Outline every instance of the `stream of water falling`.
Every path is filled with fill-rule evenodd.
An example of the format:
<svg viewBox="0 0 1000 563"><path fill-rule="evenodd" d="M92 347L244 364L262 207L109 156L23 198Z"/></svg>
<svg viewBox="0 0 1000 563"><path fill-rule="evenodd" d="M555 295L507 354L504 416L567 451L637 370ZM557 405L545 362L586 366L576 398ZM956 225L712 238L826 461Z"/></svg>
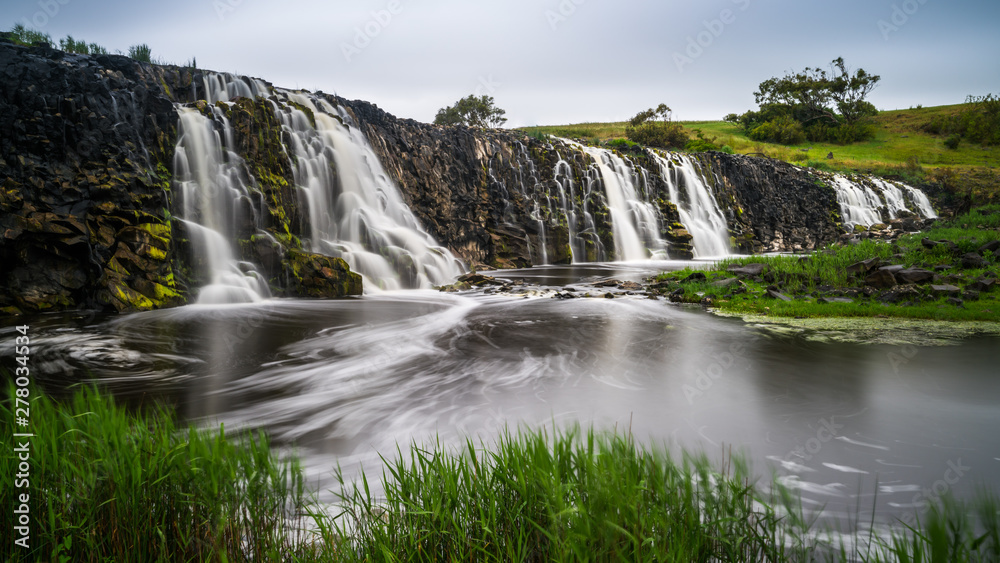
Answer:
<svg viewBox="0 0 1000 563"><path fill-rule="evenodd" d="M174 158L175 184L180 187L183 203L183 220L194 244L197 259L203 260L208 274L208 283L200 288L197 303L237 303L258 301L270 295L266 283L251 264L236 260L231 243L241 225L257 225L251 198L252 181L243 175L243 160L232 150L233 144L232 129L224 114L216 107L211 108L213 117L209 118L192 108L178 107L179 120L178 137Z"/></svg>
<svg viewBox="0 0 1000 563"><path fill-rule="evenodd" d="M606 200L611 217L616 259L620 261L630 261L651 259L665 259L667 255L667 245L661 236L659 212L654 203L650 201L648 195L636 185L641 176L634 168L621 157L611 151L602 148L588 146L566 139L559 140L584 152L591 156L603 182Z"/></svg>
<svg viewBox="0 0 1000 563"><path fill-rule="evenodd" d="M680 154L671 154L670 160L652 149L648 151L659 165L662 177L668 186L670 200L677 208L682 222L693 237L694 256L698 258L719 257L730 254L730 240L727 222L720 209L705 179L703 173L688 156Z"/></svg>
<svg viewBox="0 0 1000 563"><path fill-rule="evenodd" d="M907 185L875 177L866 177L858 181L836 173L828 180L836 191L844 226L849 230L858 225L868 227L874 224L898 218L903 212L914 213L925 219L937 217L926 195L920 190ZM914 209L907 208L907 197ZM878 188L877 192L868 184Z"/></svg>

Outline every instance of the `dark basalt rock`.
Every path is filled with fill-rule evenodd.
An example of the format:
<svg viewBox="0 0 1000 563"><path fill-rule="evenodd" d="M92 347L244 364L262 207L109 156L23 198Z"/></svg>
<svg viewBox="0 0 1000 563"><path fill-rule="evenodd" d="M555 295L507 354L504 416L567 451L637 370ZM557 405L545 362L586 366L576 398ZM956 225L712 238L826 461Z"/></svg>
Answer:
<svg viewBox="0 0 1000 563"><path fill-rule="evenodd" d="M728 267L727 271L742 277L751 277L760 276L765 271L767 267L765 264L757 263L752 263L741 266L733 265Z"/></svg>
<svg viewBox="0 0 1000 563"><path fill-rule="evenodd" d="M928 270L917 268L906 268L898 271L894 273L895 278L902 284L915 284L928 283L934 280L934 273Z"/></svg>
<svg viewBox="0 0 1000 563"><path fill-rule="evenodd" d="M965 269L974 269L986 267L986 261L980 254L974 253L966 253L961 258L961 266Z"/></svg>
<svg viewBox="0 0 1000 563"><path fill-rule="evenodd" d="M896 280L892 273L885 269L878 269L865 278L865 284L872 287L884 289L890 288L896 285Z"/></svg>

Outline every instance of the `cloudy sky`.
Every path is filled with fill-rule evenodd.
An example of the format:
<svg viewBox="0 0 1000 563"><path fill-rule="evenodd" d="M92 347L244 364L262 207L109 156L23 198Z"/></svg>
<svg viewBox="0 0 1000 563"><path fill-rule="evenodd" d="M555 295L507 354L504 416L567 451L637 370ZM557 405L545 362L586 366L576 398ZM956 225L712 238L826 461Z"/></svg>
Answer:
<svg viewBox="0 0 1000 563"><path fill-rule="evenodd" d="M397 116L431 122L437 110L470 93L492 95L509 116L508 126L624 120L641 110L664 102L673 108L675 119L716 119L754 107L752 93L763 79L810 66L828 67L829 61L841 55L852 69L860 67L883 78L870 100L881 110L958 103L969 94L1000 93L1000 3L995 0L775 0L641 1L619 0L303 0L174 0L170 2L131 0L4 0L0 9L0 29L21 23L60 38L68 34L123 52L132 44L147 43L157 58L180 64L196 56L198 67L258 76L279 86L319 90L373 102Z"/></svg>

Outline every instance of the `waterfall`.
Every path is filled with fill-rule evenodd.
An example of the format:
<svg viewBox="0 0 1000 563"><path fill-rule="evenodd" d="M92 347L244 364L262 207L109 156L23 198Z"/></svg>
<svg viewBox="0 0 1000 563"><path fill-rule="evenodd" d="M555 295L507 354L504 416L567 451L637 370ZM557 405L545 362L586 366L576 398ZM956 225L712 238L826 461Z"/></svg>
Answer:
<svg viewBox="0 0 1000 563"><path fill-rule="evenodd" d="M928 197L919 189L903 184L903 186L909 194L914 205L917 209L920 215L926 218L936 218L938 217L933 208Z"/></svg>
<svg viewBox="0 0 1000 563"><path fill-rule="evenodd" d="M890 220L898 218L903 212L912 212L906 206L907 195L917 214L924 218L933 218L937 217L926 195L918 189L907 185L873 177L860 177L853 180L835 173L830 180L830 184L835 189L845 227L850 230L859 225L866 227L883 222L883 212ZM877 192L868 184L875 185Z"/></svg>
<svg viewBox="0 0 1000 563"><path fill-rule="evenodd" d="M729 232L727 223L702 173L687 155L671 154L670 160L652 150L648 150L659 165L662 177L668 188L670 201L677 207L680 219L692 236L694 255L699 258L724 256L730 254Z"/></svg>
<svg viewBox="0 0 1000 563"><path fill-rule="evenodd" d="M397 186L391 181L359 128L350 124L351 116L317 95L277 89L271 100L289 140L287 150L292 161L295 182L307 199L310 224L310 245L312 251L341 257L366 280L366 288L377 287L384 289L424 288L447 283L462 273L464 266L449 250L439 245L423 228L405 203ZM300 107L311 111L314 124L306 113Z"/></svg>
<svg viewBox="0 0 1000 563"><path fill-rule="evenodd" d="M641 175L637 178L633 167L622 158L609 150L588 146L566 139L559 140L586 153L592 157L604 187L606 199L611 218L616 260L626 261L667 258L666 242L661 238L659 212L650 200L648 190L640 190L636 185L636 179L643 181ZM645 187L645 181L640 186Z"/></svg>
<svg viewBox="0 0 1000 563"><path fill-rule="evenodd" d="M242 174L243 160L232 150L233 144L232 130L227 119L218 108L211 107L213 118L206 117L193 108L178 107L179 121L178 139L174 159L175 182L180 187L183 200L183 219L200 258L204 259L210 282L200 290L197 303L234 303L258 301L269 295L267 285L251 264L237 261L230 243L241 226L255 223L248 182Z"/></svg>

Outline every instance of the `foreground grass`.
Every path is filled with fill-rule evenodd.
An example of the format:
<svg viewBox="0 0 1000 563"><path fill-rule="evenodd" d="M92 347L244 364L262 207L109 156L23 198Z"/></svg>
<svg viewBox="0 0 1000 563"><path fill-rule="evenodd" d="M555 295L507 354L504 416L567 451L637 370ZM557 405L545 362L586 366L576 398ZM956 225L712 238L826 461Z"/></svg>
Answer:
<svg viewBox="0 0 1000 563"><path fill-rule="evenodd" d="M460 449L412 447L384 465L385 496L373 494L366 478L342 483L340 514L331 518L317 507L304 505L301 471L295 463L276 459L263 436L241 438L176 427L166 409L134 416L93 390L84 390L62 405L32 392L31 551L24 551L5 541L0 554L6 561L439 561L850 561L1000 561L1000 505L994 493L983 492L973 507L950 501L934 506L915 528L878 538L863 553L816 543L796 497L783 490L777 499L761 498L744 465L730 461L721 472L713 470L707 459L687 457L678 465L663 451L639 445L628 435L570 430L506 432L489 448L468 443ZM0 460L4 481L0 502L15 507L12 486L17 456L6 447ZM11 391L0 409L5 423L12 422ZM3 538L16 538L10 518L0 519Z"/></svg>
<svg viewBox="0 0 1000 563"><path fill-rule="evenodd" d="M16 495L30 493L31 524L30 551L14 545L15 532L10 512L0 520L0 536L6 539L0 550L0 559L7 561L216 561L244 561L281 560L289 553L309 554L309 539L290 526L305 503L302 475L295 461L280 462L270 450L268 439L262 434L239 439L224 434L176 427L172 413L160 408L145 415L132 414L92 389L84 389L61 405L32 390L30 409L30 449L30 490L13 487L18 460L12 449L5 446L0 464L0 507L14 508ZM13 389L9 390L0 411L5 428L14 428Z"/></svg>
<svg viewBox="0 0 1000 563"><path fill-rule="evenodd" d="M705 272L705 279L687 279L696 272L689 269L661 274L655 278L653 288L682 302L707 303L725 313L782 317L892 317L960 321L1000 321L1000 289L974 294L965 291L955 297L966 297L960 305L949 301L947 295L935 295L928 283L917 287L918 293L895 303L885 302L883 291L873 291L865 285L865 274L849 273L849 265L875 258L883 265L896 264L933 270L942 278L937 284L952 284L960 290L982 278L997 279L1000 262L991 252L984 252L985 268L962 268L960 257L967 253L977 253L983 245L1000 239L1000 204L980 208L953 219L940 221L930 230L924 233L903 235L892 243L867 240L851 245L835 245L806 256L759 256L724 259ZM737 277L727 269L753 263L767 266L762 276L743 278L722 288L724 281ZM944 244L928 249L922 243L923 238L952 241L954 248ZM768 287L795 298L787 301L767 295Z"/></svg>

